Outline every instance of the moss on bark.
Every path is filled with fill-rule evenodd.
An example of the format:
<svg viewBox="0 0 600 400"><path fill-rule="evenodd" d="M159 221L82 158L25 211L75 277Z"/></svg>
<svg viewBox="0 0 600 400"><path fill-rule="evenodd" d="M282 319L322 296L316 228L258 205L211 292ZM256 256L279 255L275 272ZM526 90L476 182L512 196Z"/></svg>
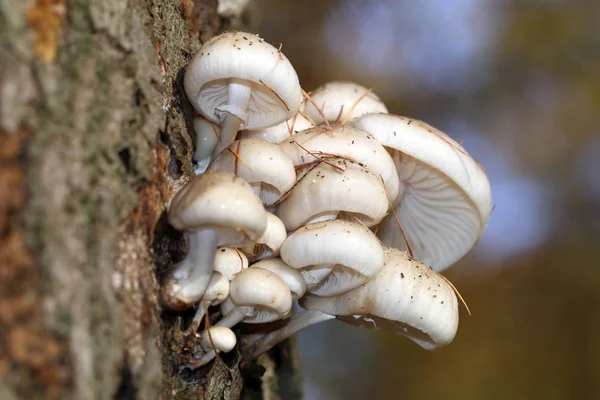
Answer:
<svg viewBox="0 0 600 400"><path fill-rule="evenodd" d="M216 15L216 0L136 0L38 0L27 2L0 0L0 188L0 302L0 398L110 399L197 398L218 399L239 398L243 386L239 355L232 353L210 367L192 372L178 371L178 353L190 338L181 338L177 315L161 314L156 297L158 275L183 249L180 236L165 225L165 205L192 172L190 122L192 111L183 96L181 82L184 68L203 38L211 37L225 22Z"/></svg>

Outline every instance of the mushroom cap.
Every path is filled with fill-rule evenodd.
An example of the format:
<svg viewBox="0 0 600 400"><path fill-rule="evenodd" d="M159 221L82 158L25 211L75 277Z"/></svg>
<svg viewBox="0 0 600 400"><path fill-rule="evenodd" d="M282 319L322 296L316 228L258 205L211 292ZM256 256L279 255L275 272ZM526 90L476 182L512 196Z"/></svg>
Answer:
<svg viewBox="0 0 600 400"><path fill-rule="evenodd" d="M222 326L214 326L202 332L200 344L201 348L206 352L213 350L228 352L234 348L237 342L234 332L229 328Z"/></svg>
<svg viewBox="0 0 600 400"><path fill-rule="evenodd" d="M383 249L379 241L371 231L359 223L340 220L330 220L307 225L297 230L288 237L281 248L281 259L288 265L299 270L307 283L309 292L325 296L333 295L344 292L362 284L372 277L383 267L384 259Z"/></svg>
<svg viewBox="0 0 600 400"><path fill-rule="evenodd" d="M369 134L351 126L337 126L330 131L308 130L296 134L293 138L286 140L279 145L281 149L292 161L295 166L312 162L316 159L306 151L311 152L344 157L363 165L377 176L383 179L389 197L392 202L399 193L400 183L394 162L384 147Z"/></svg>
<svg viewBox="0 0 600 400"><path fill-rule="evenodd" d="M483 169L460 145L444 133L420 121L404 117L386 114L370 114L353 121L353 125L369 133L385 146L390 148L404 189L395 202L396 212L415 256L437 271L441 271L461 259L477 242L485 230L492 208L490 184ZM406 249L406 245L394 217L390 215L384 219L378 230L378 235L386 245Z"/></svg>
<svg viewBox="0 0 600 400"><path fill-rule="evenodd" d="M357 218L367 226L374 226L384 218L389 208L388 200L381 179L357 163L348 160L337 158L328 158L326 162L322 162L316 165L309 165L298 171L298 179L296 184L278 207L277 214L282 220L288 231L294 230L321 215L333 212L342 212L350 214L349 218ZM337 170L332 164L344 170Z"/></svg>
<svg viewBox="0 0 600 400"><path fill-rule="evenodd" d="M385 248L385 265L374 278L363 285L337 296L323 297L308 294L301 301L303 307L310 310L317 310L331 315L335 315L345 322L355 325L369 326L392 331L407 336L425 349L434 349L449 344L453 339L457 331L459 318L457 298L451 286L441 277L431 269L420 262L409 257L407 253L395 248Z"/></svg>
<svg viewBox="0 0 600 400"><path fill-rule="evenodd" d="M203 227L211 227L220 232L218 245L231 244L243 241L246 237L253 240L261 236L265 232L267 221L266 212L261 202L249 184L238 176L230 173L214 171L193 177L184 188L180 190L172 200L168 216L169 222L175 229L182 231L193 231Z"/></svg>
<svg viewBox="0 0 600 400"><path fill-rule="evenodd" d="M248 253L260 259L279 255L280 248L287 237L287 231L282 221L275 215L267 212L267 227L263 235L254 242L250 241L243 247L244 251L248 251Z"/></svg>
<svg viewBox="0 0 600 400"><path fill-rule="evenodd" d="M255 130L245 130L238 133L238 137L243 138L259 138L275 144L279 143L289 138L290 134L294 135L297 133L310 128L314 126L312 122L299 113L298 112L295 116L281 123L274 126Z"/></svg>
<svg viewBox="0 0 600 400"><path fill-rule="evenodd" d="M275 144L266 141L262 139L251 138L234 141L229 147L219 154L209 167L207 171L221 171L235 173L253 186L265 204L269 205L275 202L296 183L296 174L294 166L289 157Z"/></svg>
<svg viewBox="0 0 600 400"><path fill-rule="evenodd" d="M222 274L230 281L241 271L248 268L248 260L245 254L235 248L229 247L219 247L216 252L214 266L214 271Z"/></svg>
<svg viewBox="0 0 600 400"><path fill-rule="evenodd" d="M376 94L372 91L365 96L369 89L352 82L330 82L321 86L310 93L312 99L329 122L343 121L347 118L349 110L353 110L350 119L354 119L369 113L387 113L388 111L385 105ZM309 118L317 125L323 123L324 119L315 107L309 100L304 103L304 113Z"/></svg>
<svg viewBox="0 0 600 400"><path fill-rule="evenodd" d="M223 315L228 315L235 310L242 313L246 316L243 321L246 323L262 323L271 322L279 319L286 315L290 312L292 305L292 299L290 290L284 282L275 273L259 268L248 268L237 275L230 283L230 294L226 301L221 304L221 311Z"/></svg>
<svg viewBox="0 0 600 400"><path fill-rule="evenodd" d="M230 284L228 279L222 274L218 272L213 271L207 288L204 294L204 300L208 302L211 305L217 305L222 303L226 299L229 294L229 290Z"/></svg>
<svg viewBox="0 0 600 400"><path fill-rule="evenodd" d="M184 85L187 96L195 109L213 122L220 122L217 108L224 109L228 100L229 83L231 79L241 80L253 90L245 117L243 125L244 129L257 129L274 125L294 116L301 104L302 93L296 72L287 58L277 49L255 34L241 32L226 32L210 39L200 48L189 65L184 77Z"/></svg>
<svg viewBox="0 0 600 400"><path fill-rule="evenodd" d="M272 272L282 279L283 282L287 285L289 289L297 298L301 298L305 294L307 287L306 282L299 271L283 262L280 258L273 258L269 259L263 260L252 265L252 268L261 268Z"/></svg>

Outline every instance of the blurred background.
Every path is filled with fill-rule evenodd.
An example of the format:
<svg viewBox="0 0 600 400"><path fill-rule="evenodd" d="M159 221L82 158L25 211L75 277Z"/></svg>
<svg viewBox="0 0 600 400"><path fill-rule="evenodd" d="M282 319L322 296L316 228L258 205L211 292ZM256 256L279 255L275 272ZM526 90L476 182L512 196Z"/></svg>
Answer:
<svg viewBox="0 0 600 400"><path fill-rule="evenodd" d="M351 80L373 89L385 102L390 112L424 120L460 141L469 152L487 168L496 206L484 237L470 255L444 273L460 290L474 314L470 318L462 308L458 335L449 347L428 353L404 337L329 322L308 330L299 336L308 399L511 399L559 399L600 398L600 2L593 0L568 1L552 0L255 0L260 14L258 32L273 44L283 43L283 50L297 70L306 91L332 80Z"/></svg>

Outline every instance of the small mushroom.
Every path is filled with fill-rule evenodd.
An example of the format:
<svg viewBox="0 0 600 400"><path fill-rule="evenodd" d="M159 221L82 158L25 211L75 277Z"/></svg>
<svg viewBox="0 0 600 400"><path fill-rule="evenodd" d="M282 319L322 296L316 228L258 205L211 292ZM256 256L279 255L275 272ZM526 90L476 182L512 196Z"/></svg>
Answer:
<svg viewBox="0 0 600 400"><path fill-rule="evenodd" d="M279 258L272 258L270 259L262 260L253 264L251 268L261 268L272 272L278 276L288 287L292 294L293 299L297 299L303 297L307 289L307 285L301 273L296 269L286 264Z"/></svg>
<svg viewBox="0 0 600 400"><path fill-rule="evenodd" d="M286 229L282 221L278 217L271 213L267 213L267 227L262 236L254 241L247 240L246 243L240 246L254 261L278 256L280 251L281 246L287 237Z"/></svg>
<svg viewBox="0 0 600 400"><path fill-rule="evenodd" d="M235 348L237 341L236 337L232 330L223 326L214 326L202 332L200 342L200 348L201 352L199 356L189 365L186 367L198 368L210 362L215 357L218 352L223 352L227 353Z"/></svg>
<svg viewBox="0 0 600 400"><path fill-rule="evenodd" d="M292 231L308 223L337 218L341 218L349 220L357 220L369 227L376 225L385 217L389 208L389 203L381 179L365 168L354 162L339 158L328 158L327 160L315 165L308 165L297 172L298 180L296 184L285 198L278 206L276 213L283 222L288 231Z"/></svg>
<svg viewBox="0 0 600 400"><path fill-rule="evenodd" d="M292 161L295 166L315 162L316 156L323 155L344 157L361 164L383 180L389 198L393 201L399 193L400 183L394 162L385 148L370 135L356 128L349 126L338 126L329 131L309 129L299 133L292 138L280 143L280 148Z"/></svg>
<svg viewBox="0 0 600 400"><path fill-rule="evenodd" d="M230 295L221 305L221 311L223 318L217 322L216 326L225 326L230 328L241 322L250 323L264 323L278 320L289 314L292 304L291 292L284 282L275 273L259 268L248 268L237 275L230 283Z"/></svg>
<svg viewBox="0 0 600 400"><path fill-rule="evenodd" d="M255 334L253 342L244 341L243 353L250 359L254 358L270 349L274 345L307 327L319 322L337 318L344 322L354 325L387 330L406 336L423 348L428 350L437 349L450 343L456 334L459 319L457 298L450 284L430 268L420 262L409 257L407 253L393 248L385 248L385 265L374 278L363 285L344 293L335 296L323 297L311 294L305 295L300 302L306 311L294 316L280 329L263 335L260 339Z"/></svg>
<svg viewBox="0 0 600 400"><path fill-rule="evenodd" d="M332 220L307 225L291 234L284 243L281 249L281 259L288 265L299 270L307 284L307 291L322 296L329 296L345 292L364 283L373 277L383 266L384 259L383 250L378 240L370 230L358 223L339 220Z"/></svg>
<svg viewBox="0 0 600 400"><path fill-rule="evenodd" d="M291 160L277 145L261 139L243 139L234 142L218 156L209 167L208 171L222 171L234 173L242 178L252 186L265 205L269 206L274 203L296 183L296 173Z"/></svg>
<svg viewBox="0 0 600 400"><path fill-rule="evenodd" d="M194 170L195 174L198 175L206 171L211 160L211 156L217 144L220 133L220 126L208 120L201 115L196 115L194 118L193 125L196 136L196 149L193 158L196 164Z"/></svg>
<svg viewBox="0 0 600 400"><path fill-rule="evenodd" d="M198 51L186 71L184 78L185 91L194 108L208 119L221 124L221 133L218 144L213 154L218 154L233 142L239 129L257 129L275 125L294 116L301 106L302 94L297 75L292 65L283 53L254 34L242 32L226 32L207 41Z"/></svg>
<svg viewBox="0 0 600 400"><path fill-rule="evenodd" d="M353 125L373 136L390 151L395 161L401 184L401 191L394 204L396 212L414 256L431 266L437 271L441 271L461 259L477 242L485 230L492 208L490 184L483 169L464 149L461 145L442 132L420 121L404 117L386 114L370 114L357 119ZM382 221L377 234L386 245L403 249L408 249L404 238L393 215L389 215Z"/></svg>
<svg viewBox="0 0 600 400"><path fill-rule="evenodd" d="M295 116L277 125L271 127L254 130L245 130L240 132L238 136L240 138L258 138L277 144L289 139L291 134L292 136L304 130L314 127L313 123L302 115L301 113L297 113Z"/></svg>
<svg viewBox="0 0 600 400"><path fill-rule="evenodd" d="M185 187L179 191L172 201L168 217L169 222L175 229L185 232L188 240L188 252L185 258L168 274L161 287L161 302L166 308L177 310L189 308L201 299L207 287L212 274L217 246L224 245L233 245L242 243L247 239L257 239L265 232L267 220L266 213L260 201L248 183L233 174L221 172L208 172L191 179Z"/></svg>
<svg viewBox="0 0 600 400"><path fill-rule="evenodd" d="M210 281L201 301L188 331L191 332L195 332L201 324L207 308L211 306L215 306L221 304L227 297L229 294L230 281L225 276L218 272L213 272Z"/></svg>
<svg viewBox="0 0 600 400"><path fill-rule="evenodd" d="M222 274L230 281L243 270L248 268L249 263L245 254L236 248L230 247L219 247L216 252L214 266L214 271Z"/></svg>
<svg viewBox="0 0 600 400"><path fill-rule="evenodd" d="M335 123L357 118L368 113L388 113L387 108L377 95L368 89L358 84L351 82L330 82L321 86L310 93L312 99L316 105L320 108L320 113L310 101L305 102L304 112L316 125L324 123L323 115L329 123Z"/></svg>

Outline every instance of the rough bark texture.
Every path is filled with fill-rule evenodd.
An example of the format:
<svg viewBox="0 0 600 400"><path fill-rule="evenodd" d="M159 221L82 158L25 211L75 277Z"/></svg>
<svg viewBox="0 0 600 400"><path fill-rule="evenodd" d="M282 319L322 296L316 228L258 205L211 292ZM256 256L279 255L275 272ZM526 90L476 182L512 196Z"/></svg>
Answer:
<svg viewBox="0 0 600 400"><path fill-rule="evenodd" d="M216 0L0 0L0 378L0 399L111 399L197 398L216 399L238 399L246 381L243 398L300 398L293 349L262 362L280 385L265 385L260 364L241 363L235 351L201 370L179 371L195 341L180 334L181 316L160 312L156 295L160 273L183 253L182 237L165 223L166 203L192 173L191 156L193 150L190 126L191 108L182 94L183 69L201 42L230 23L216 15Z"/></svg>

